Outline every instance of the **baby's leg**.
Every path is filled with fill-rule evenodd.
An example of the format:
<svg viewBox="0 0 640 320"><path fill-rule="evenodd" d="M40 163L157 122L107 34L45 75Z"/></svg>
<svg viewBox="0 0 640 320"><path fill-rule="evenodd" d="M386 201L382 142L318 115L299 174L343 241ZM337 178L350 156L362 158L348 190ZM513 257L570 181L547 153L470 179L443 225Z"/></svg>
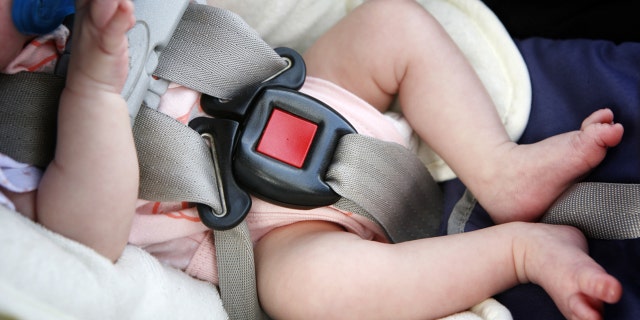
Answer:
<svg viewBox="0 0 640 320"><path fill-rule="evenodd" d="M364 3L322 37L305 53L309 74L335 82L366 100L383 112L398 93L405 116L415 130L452 168L498 222L536 219L560 194L565 188L596 165L603 159L607 147L614 146L620 141L623 129L619 124L612 124L613 117L610 111L599 111L585 121L582 130L558 136L538 144L520 147L510 141L498 116L492 101L465 57L434 18L414 1L371 0Z"/></svg>
<svg viewBox="0 0 640 320"><path fill-rule="evenodd" d="M265 236L256 247L257 276L260 300L267 313L278 319L338 319L342 318L365 319L429 319L443 316L467 309L487 298L519 283L532 282L540 284L546 289L565 316L578 319L597 319L602 302L615 303L620 297L622 288L618 281L609 275L585 253L586 243L580 232L570 227L515 222L459 235L419 240L396 244L385 244L364 240L327 222L304 222L274 230Z"/></svg>
<svg viewBox="0 0 640 320"><path fill-rule="evenodd" d="M90 246L100 253L113 260L117 259L127 241L138 191L138 165L126 103L120 94L126 78L128 67L126 31L134 24L133 5L129 0L79 0L77 4L76 22L73 34L72 58L70 63L66 85L61 97L58 120L58 132L55 158L46 170L38 192L36 208L38 221L52 230Z"/></svg>

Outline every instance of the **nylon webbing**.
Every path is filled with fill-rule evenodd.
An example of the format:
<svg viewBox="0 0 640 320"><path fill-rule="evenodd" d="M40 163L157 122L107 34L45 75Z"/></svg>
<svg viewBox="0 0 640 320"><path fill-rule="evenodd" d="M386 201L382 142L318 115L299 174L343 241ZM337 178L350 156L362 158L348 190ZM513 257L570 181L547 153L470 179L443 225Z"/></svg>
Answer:
<svg viewBox="0 0 640 320"><path fill-rule="evenodd" d="M190 128L181 124L165 114L143 106L140 109L134 125L134 136L140 164L140 198L153 199L157 201L185 201L208 204L216 212L222 212L221 200L211 155L209 148L198 134ZM226 311L231 319L262 319L262 313L259 303L257 293L253 252L253 245L245 222L228 231L214 231L220 294Z"/></svg>
<svg viewBox="0 0 640 320"><path fill-rule="evenodd" d="M14 159L20 162L33 164L37 166L44 167L52 160L55 148L57 109L59 97L66 80L51 74L24 72L13 75L0 74L0 106L2 113L0 120L0 152L9 155Z"/></svg>
<svg viewBox="0 0 640 320"><path fill-rule="evenodd" d="M220 231L214 231L215 244L216 250L216 258L218 262L219 285L221 289L221 296L225 309L228 314L230 319L262 319L263 315L257 296L256 277L254 266L253 243L249 240L250 236L248 228L245 222L230 230ZM233 290L222 290L222 288L233 288Z"/></svg>
<svg viewBox="0 0 640 320"><path fill-rule="evenodd" d="M374 217L383 228L392 242L399 242L433 236L437 235L442 213L442 196L439 188L425 167L411 151L400 145L357 134L352 134L342 137L335 153L333 162L326 175L326 180L333 190L344 198L334 206L348 211Z"/></svg>
<svg viewBox="0 0 640 320"><path fill-rule="evenodd" d="M210 151L197 132L162 113L143 106L140 110L134 124L133 131L140 169L140 184L139 197L145 199L151 199L155 201L178 202L182 201L206 204L218 213L223 211Z"/></svg>
<svg viewBox="0 0 640 320"><path fill-rule="evenodd" d="M187 8L169 43L160 56L160 61L154 73L155 75L203 93L220 98L233 98L244 89L256 85L282 70L288 64L279 56L238 16L226 10L204 5L190 4ZM231 319L260 319L262 314L257 295L253 257L253 246L245 223L224 232L215 232L215 242L220 282L219 286L224 307ZM220 193L215 192L217 198ZM215 175L210 175L211 180ZM213 187L217 189L217 183Z"/></svg>
<svg viewBox="0 0 640 320"><path fill-rule="evenodd" d="M599 182L582 182L577 183L567 190L563 194L539 221L543 223L569 225L577 227L588 237L593 239L614 240L635 239L640 237L640 184L603 183ZM462 233L477 202L469 190L465 190L464 194L454 207L448 221L448 234Z"/></svg>
<svg viewBox="0 0 640 320"><path fill-rule="evenodd" d="M467 188L462 196L455 205L447 223L447 234L456 234L465 232L465 227L472 213L473 209L477 203L477 201L471 192Z"/></svg>
<svg viewBox="0 0 640 320"><path fill-rule="evenodd" d="M602 183L594 182L582 182L575 185L564 193L543 218L540 222L571 225L581 229L589 238L614 240L619 239L631 239L640 238L640 184L632 184Z"/></svg>
<svg viewBox="0 0 640 320"><path fill-rule="evenodd" d="M279 56L238 16L226 10L205 5L190 4L168 45L161 54L161 59L154 74L160 77L215 97L222 98L234 98L243 88L256 85L285 68L287 64L285 60Z"/></svg>

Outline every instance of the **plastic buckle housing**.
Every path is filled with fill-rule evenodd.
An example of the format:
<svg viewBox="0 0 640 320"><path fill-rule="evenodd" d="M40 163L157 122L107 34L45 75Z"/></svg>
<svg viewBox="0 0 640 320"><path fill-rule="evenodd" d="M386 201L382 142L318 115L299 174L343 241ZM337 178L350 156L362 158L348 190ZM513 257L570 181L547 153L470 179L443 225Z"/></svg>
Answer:
<svg viewBox="0 0 640 320"><path fill-rule="evenodd" d="M222 182L226 201L230 199L226 210L230 220L241 222L249 209L245 205L233 206L234 199L248 197L245 190L269 201L289 206L307 208L331 205L340 198L323 179L332 160L337 144L342 135L356 132L347 120L321 101L297 91L304 83L306 71L302 57L292 49L278 48L276 52L290 61L289 68L236 99L225 101L203 94L201 101L202 110L215 118L196 118L189 125L202 134L212 135L216 145L223 145L222 140L232 140L230 150L217 150L218 157L228 158L220 152L231 152L230 161L218 161L219 170L234 173L225 175ZM209 226L206 221L213 220L204 216L216 215L204 205L198 205L199 215L209 228L220 229L216 222ZM237 126L216 126L219 121L237 122Z"/></svg>
<svg viewBox="0 0 640 320"><path fill-rule="evenodd" d="M248 193L238 186L233 176L232 167L233 148L237 137L239 123L231 120L223 119L216 119L200 117L192 120L189 125L201 134L208 144L210 148L215 168L214 169L218 183L223 208L222 212L214 212L211 207L203 204L197 204L197 209L201 220L207 227L217 230L227 230L233 228L243 221L251 206L251 199Z"/></svg>

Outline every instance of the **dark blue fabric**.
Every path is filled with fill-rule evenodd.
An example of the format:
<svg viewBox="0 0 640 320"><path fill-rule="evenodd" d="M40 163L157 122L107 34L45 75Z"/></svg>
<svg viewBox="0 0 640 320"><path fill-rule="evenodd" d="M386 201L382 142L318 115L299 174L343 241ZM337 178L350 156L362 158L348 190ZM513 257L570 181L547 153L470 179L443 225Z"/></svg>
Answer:
<svg viewBox="0 0 640 320"><path fill-rule="evenodd" d="M625 134L620 145L610 150L605 160L584 179L588 181L640 183L640 43L624 43L617 45L611 42L596 40L553 40L538 38L531 38L516 42L528 67L532 84L532 108L528 125L519 143L532 143L556 134L577 129L585 117L599 108L608 107L614 111L616 120L625 126ZM640 319L640 239L618 241L590 240L590 255L623 283L624 291L622 302L605 308L605 319ZM510 309L515 319L563 319L551 300L540 287L533 285L521 285L495 297ZM442 184L445 195L445 212L450 213L455 203L463 193L464 187L458 179ZM469 231L493 225L491 220L481 206L476 206L465 230ZM445 214L445 222L449 216Z"/></svg>

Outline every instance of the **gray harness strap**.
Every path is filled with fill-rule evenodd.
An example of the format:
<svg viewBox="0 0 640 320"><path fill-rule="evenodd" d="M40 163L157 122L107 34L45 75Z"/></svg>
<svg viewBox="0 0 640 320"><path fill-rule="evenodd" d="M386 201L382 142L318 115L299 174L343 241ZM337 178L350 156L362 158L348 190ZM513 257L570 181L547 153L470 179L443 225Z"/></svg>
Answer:
<svg viewBox="0 0 640 320"><path fill-rule="evenodd" d="M409 149L394 143L389 143L359 134L350 134L341 138L332 163L327 173L326 179L331 188L343 198L333 206L368 217L382 226L392 243L437 236L442 214L442 203L443 197L438 186L420 160Z"/></svg>
<svg viewBox="0 0 640 320"><path fill-rule="evenodd" d="M574 226L580 229L589 237L597 239L615 240L640 238L640 184L630 184L583 182L575 185L561 196L555 204L542 219L541 222L555 224L565 224Z"/></svg>
<svg viewBox="0 0 640 320"><path fill-rule="evenodd" d="M471 192L467 188L461 197L456 203L454 207L447 223L447 234L454 234L461 233L465 232L465 227L468 221L471 216L473 209L476 205L477 201Z"/></svg>
<svg viewBox="0 0 640 320"><path fill-rule="evenodd" d="M594 239L613 240L635 239L640 237L640 184L631 184L588 182L577 183L566 191L552 206L539 222L543 223L569 225L574 226L583 231L586 236ZM454 207L448 221L448 234L462 233L477 202L468 189Z"/></svg>
<svg viewBox="0 0 640 320"><path fill-rule="evenodd" d="M259 303L257 292L253 247L248 228L244 221L241 224L230 230L221 231L213 230L216 250L216 258L218 266L219 283L221 298L226 311L231 319L263 319L264 315Z"/></svg>
<svg viewBox="0 0 640 320"><path fill-rule="evenodd" d="M217 8L202 5L190 4L185 11L167 46L163 50L157 67L154 72L156 76L220 98L233 98L244 88L253 86L279 72L286 64L245 22L233 13ZM181 200L207 204L216 212L223 212L223 207L217 178L209 149L196 132L167 117L158 124L162 117L157 112L145 109L136 118L135 127L139 127L140 115L154 117L143 130L134 130L139 155L145 155L141 162L141 191L157 199L170 199L163 196L169 195ZM231 319L261 319L263 314L258 301L253 256L253 247L246 224L243 223L231 230L214 232L219 278L219 286L224 307ZM140 139L137 134L152 135ZM167 177L176 184L167 184ZM149 148L143 147L151 143Z"/></svg>
<svg viewBox="0 0 640 320"><path fill-rule="evenodd" d="M142 105L136 119L133 130L140 170L140 177L139 198L165 202L190 202L207 204L217 212L222 212L222 206L212 159L208 148L203 142L199 134L168 116Z"/></svg>
<svg viewBox="0 0 640 320"><path fill-rule="evenodd" d="M204 5L190 4L185 12L168 45L163 49L160 61L154 74L160 77L185 86L195 90L218 98L229 99L233 98L244 89L257 85L269 77L276 74L287 66L287 62L262 40L257 32L249 27L240 17L226 10Z"/></svg>
<svg viewBox="0 0 640 320"><path fill-rule="evenodd" d="M140 166L140 198L157 201L185 201L208 204L215 212L223 212L219 182L214 170L214 165L209 148L198 134L190 128L159 112L143 106L139 112L133 129ZM214 232L220 292L224 307L231 319L261 319L262 311L258 301L253 253L253 246L245 222L230 230Z"/></svg>
<svg viewBox="0 0 640 320"><path fill-rule="evenodd" d="M53 75L40 73L20 73L16 75L0 74L0 106L3 110L0 119L0 152L11 156L18 161L44 167L52 160L55 148L56 132L57 107L60 94L65 83L65 79Z"/></svg>

